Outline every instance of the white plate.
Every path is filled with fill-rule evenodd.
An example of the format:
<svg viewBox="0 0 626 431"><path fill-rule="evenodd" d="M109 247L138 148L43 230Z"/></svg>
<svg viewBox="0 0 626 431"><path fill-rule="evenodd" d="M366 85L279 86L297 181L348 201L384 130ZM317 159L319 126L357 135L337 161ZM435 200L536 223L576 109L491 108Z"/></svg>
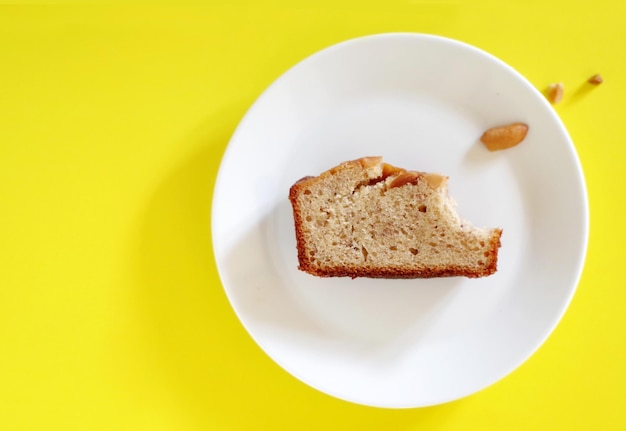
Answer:
<svg viewBox="0 0 626 431"><path fill-rule="evenodd" d="M293 67L268 88L250 109L234 134L221 165L214 194L212 229L216 261L226 293L243 325L266 353L291 374L323 392L351 402L380 407L417 407L447 402L473 393L498 381L524 362L543 342L557 324L573 296L583 266L588 234L588 210L584 180L575 149L561 121L541 94L514 69L481 50L453 40L421 34L386 34L351 40L323 50ZM287 199L289 187L304 175L316 175L342 161L368 155L380 155L392 164L411 169L439 172L449 176L450 195L457 200L460 214L479 226L503 227L498 273L490 277L474 280L459 278L420 280L320 279L298 271L292 213ZM520 121L529 124L527 139L514 149L489 153L477 140L487 127Z"/></svg>

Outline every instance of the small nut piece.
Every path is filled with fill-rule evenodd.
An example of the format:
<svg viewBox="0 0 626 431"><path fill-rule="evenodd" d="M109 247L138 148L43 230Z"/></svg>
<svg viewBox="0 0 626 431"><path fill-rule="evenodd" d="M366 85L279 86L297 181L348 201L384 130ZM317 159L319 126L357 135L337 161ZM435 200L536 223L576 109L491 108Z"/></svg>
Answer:
<svg viewBox="0 0 626 431"><path fill-rule="evenodd" d="M529 127L523 123L513 123L508 125L491 128L484 132L480 139L482 143L486 146L489 151L503 150L518 145L526 136Z"/></svg>
<svg viewBox="0 0 626 431"><path fill-rule="evenodd" d="M383 163L383 172L382 176L384 180L385 179L390 176L394 175L399 174L406 171L405 169L396 167L387 163Z"/></svg>
<svg viewBox="0 0 626 431"><path fill-rule="evenodd" d="M424 178L430 187L434 190L438 189L440 187L444 184L447 179L447 177L438 174L432 173L425 173Z"/></svg>
<svg viewBox="0 0 626 431"><path fill-rule="evenodd" d="M379 165L381 158L379 157L364 157L359 160L364 168L368 169L377 167Z"/></svg>
<svg viewBox="0 0 626 431"><path fill-rule="evenodd" d="M588 79L588 83L592 84L593 85L598 85L602 83L603 83L603 79L600 74L596 74L594 75Z"/></svg>
<svg viewBox="0 0 626 431"><path fill-rule="evenodd" d="M403 186L409 183L416 185L418 180L424 174L414 171L407 171L401 173L390 182L389 189Z"/></svg>
<svg viewBox="0 0 626 431"><path fill-rule="evenodd" d="M556 104L562 100L564 92L564 85L561 83L553 83L548 86L547 91L547 97L551 104Z"/></svg>

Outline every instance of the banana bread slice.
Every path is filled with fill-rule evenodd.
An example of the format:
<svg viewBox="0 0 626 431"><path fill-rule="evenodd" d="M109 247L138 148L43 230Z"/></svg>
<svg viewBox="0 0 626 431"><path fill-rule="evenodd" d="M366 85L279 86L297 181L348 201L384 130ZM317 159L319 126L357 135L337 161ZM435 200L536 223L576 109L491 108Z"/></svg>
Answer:
<svg viewBox="0 0 626 431"><path fill-rule="evenodd" d="M409 171L386 164L381 157L366 157L345 162L315 177L304 177L291 187L289 195L293 212L300 270L320 277L423 278L451 276L480 277L491 275L497 270L497 260L502 230L498 228L477 228L458 216L453 199L448 196L447 177L431 173Z"/></svg>

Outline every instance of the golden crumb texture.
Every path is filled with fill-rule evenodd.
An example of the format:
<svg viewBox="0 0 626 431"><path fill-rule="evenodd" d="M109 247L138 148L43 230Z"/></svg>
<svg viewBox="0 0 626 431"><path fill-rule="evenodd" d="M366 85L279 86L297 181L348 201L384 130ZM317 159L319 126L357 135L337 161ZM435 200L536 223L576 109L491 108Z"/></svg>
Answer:
<svg viewBox="0 0 626 431"><path fill-rule="evenodd" d="M364 157L342 163L315 177L303 177L291 187L289 197L293 210L299 269L310 274L321 277L424 278L459 276L474 278L487 276L496 272L502 230L498 228L477 228L459 216L453 200L448 196L447 177L438 174L407 170L385 163L381 157Z"/></svg>

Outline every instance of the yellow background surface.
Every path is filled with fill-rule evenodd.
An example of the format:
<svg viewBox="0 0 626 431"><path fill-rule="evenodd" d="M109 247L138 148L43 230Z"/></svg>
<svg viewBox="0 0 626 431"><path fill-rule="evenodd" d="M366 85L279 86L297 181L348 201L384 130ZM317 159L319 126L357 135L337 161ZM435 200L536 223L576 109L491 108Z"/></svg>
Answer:
<svg viewBox="0 0 626 431"><path fill-rule="evenodd" d="M285 2L237 2L227 7L77 7L0 6L0 430L228 430L232 429L471 430L621 430L626 429L626 339L624 249L626 242L626 126L624 104L626 97L626 2L453 1L323 2L293 8ZM557 329L533 357L505 379L471 397L425 409L385 410L350 404L315 391L284 372L257 347L239 323L224 294L213 259L210 234L211 197L218 166L232 132L249 106L274 79L301 59L336 42L363 35L394 31L432 33L455 38L487 50L516 68L540 89L557 80L566 86L565 100L555 107L574 140L586 176L590 205L590 241L585 269L573 302ZM606 83L592 89L584 83L593 73L602 73Z"/></svg>

